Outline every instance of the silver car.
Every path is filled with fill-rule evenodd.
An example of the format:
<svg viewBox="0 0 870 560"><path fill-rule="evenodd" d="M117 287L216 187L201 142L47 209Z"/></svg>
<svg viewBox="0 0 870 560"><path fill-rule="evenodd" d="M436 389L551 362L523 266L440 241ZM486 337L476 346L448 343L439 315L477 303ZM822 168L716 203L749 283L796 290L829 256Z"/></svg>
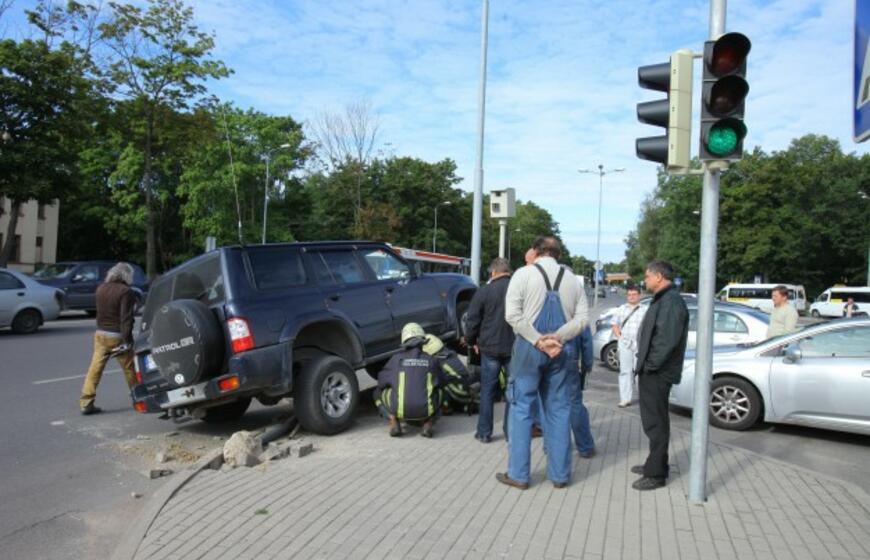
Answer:
<svg viewBox="0 0 870 560"><path fill-rule="evenodd" d="M716 427L733 430L746 430L762 418L768 422L795 424L870 435L870 318L840 320L810 326L800 331L758 343L714 350L709 422ZM670 399L671 405L692 408L695 364L693 355L687 355L681 383L672 388Z"/></svg>
<svg viewBox="0 0 870 560"><path fill-rule="evenodd" d="M714 303L714 346L730 345L764 340L769 323L769 315L744 305L721 303ZM609 326L597 331L593 337L593 347L594 355L613 371L619 371L619 357L616 337L612 334L612 330ZM689 319L689 331L687 341L687 350L694 349L696 343L697 327L697 303L688 303Z"/></svg>
<svg viewBox="0 0 870 560"><path fill-rule="evenodd" d="M63 293L58 289L45 286L25 275L10 269L0 268L0 328L11 327L14 333L23 334L35 332L45 321L57 319L63 304Z"/></svg>

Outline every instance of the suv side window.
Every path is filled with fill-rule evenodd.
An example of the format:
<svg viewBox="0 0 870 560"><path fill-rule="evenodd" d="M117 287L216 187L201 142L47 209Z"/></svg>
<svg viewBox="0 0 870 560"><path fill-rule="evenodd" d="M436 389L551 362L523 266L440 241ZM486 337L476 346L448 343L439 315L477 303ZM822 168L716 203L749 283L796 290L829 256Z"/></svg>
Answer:
<svg viewBox="0 0 870 560"><path fill-rule="evenodd" d="M365 273L351 250L338 250L334 251L325 251L312 253L312 260L318 282L322 285L335 284L347 284L360 283L366 281Z"/></svg>
<svg viewBox="0 0 870 560"><path fill-rule="evenodd" d="M378 280L398 280L410 278L410 270L408 266L397 257L382 249L376 249L374 250L363 250L363 255L367 264L371 269Z"/></svg>
<svg viewBox="0 0 870 560"><path fill-rule="evenodd" d="M306 283L306 276L302 265L300 253L297 248L282 247L248 250L248 259L250 263L256 286L259 290L270 290L302 285Z"/></svg>
<svg viewBox="0 0 870 560"><path fill-rule="evenodd" d="M22 289L26 286L19 280L12 275L4 272L0 272L0 290L5 290Z"/></svg>
<svg viewBox="0 0 870 560"><path fill-rule="evenodd" d="M97 281L100 279L99 268L97 265L84 265L75 270L74 278L78 278L78 281Z"/></svg>

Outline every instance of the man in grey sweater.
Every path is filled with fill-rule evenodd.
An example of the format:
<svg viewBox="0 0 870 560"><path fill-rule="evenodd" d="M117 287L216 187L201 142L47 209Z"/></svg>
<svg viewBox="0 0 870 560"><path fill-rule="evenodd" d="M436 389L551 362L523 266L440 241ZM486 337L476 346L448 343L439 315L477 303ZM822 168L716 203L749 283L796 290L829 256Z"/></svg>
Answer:
<svg viewBox="0 0 870 560"><path fill-rule="evenodd" d="M535 263L519 269L512 277L506 295L505 317L517 336L512 353L510 377L507 391L510 404L509 421L509 460L507 473L498 473L496 477L502 483L521 489L528 488L529 483L532 416L531 405L540 393L544 424L544 444L547 450L548 476L557 489L567 485L571 470L570 433L570 400L568 375L579 375L577 347L573 342L588 322L588 307L580 284L571 272L560 266L557 261L561 254L561 245L555 237L539 237L532 246L539 256Z"/></svg>

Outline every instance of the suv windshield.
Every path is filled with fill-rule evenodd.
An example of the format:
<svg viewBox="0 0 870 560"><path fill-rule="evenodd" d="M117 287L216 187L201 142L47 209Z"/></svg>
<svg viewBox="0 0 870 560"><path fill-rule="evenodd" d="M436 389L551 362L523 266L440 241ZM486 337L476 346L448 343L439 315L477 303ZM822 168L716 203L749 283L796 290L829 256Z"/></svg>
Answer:
<svg viewBox="0 0 870 560"><path fill-rule="evenodd" d="M196 299L209 306L224 299L224 282L221 269L221 260L220 255L212 255L207 258L203 259L159 279L153 286L149 292L142 318L142 330L147 330L155 311L168 302L180 299Z"/></svg>
<svg viewBox="0 0 870 560"><path fill-rule="evenodd" d="M45 267L34 273L34 278L63 278L68 276L76 265L68 264L53 264Z"/></svg>

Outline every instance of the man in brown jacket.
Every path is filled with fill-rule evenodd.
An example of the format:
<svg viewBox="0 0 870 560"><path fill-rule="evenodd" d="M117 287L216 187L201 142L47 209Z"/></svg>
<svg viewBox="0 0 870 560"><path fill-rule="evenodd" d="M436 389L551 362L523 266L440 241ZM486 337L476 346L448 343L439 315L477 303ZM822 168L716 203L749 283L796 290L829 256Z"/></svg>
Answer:
<svg viewBox="0 0 870 560"><path fill-rule="evenodd" d="M85 379L80 398L80 406L82 414L87 415L98 413L102 410L94 404L97 387L101 379L106 364L110 357L116 356L123 370L127 384L130 389L136 384L134 367L133 339L132 334L134 319L135 297L129 286L133 283L133 268L127 263L122 262L117 264L108 271L105 282L98 287L96 293L97 315L96 319L97 329L94 336L94 350L90 366Z"/></svg>

